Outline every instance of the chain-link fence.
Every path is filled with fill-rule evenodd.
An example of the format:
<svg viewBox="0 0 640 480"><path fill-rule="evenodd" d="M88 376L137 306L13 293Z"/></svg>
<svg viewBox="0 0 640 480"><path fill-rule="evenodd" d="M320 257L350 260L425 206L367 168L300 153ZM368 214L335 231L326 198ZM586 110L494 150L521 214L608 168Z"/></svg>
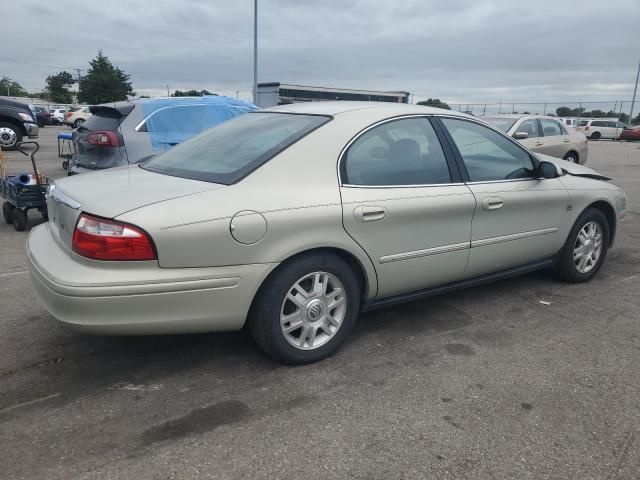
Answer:
<svg viewBox="0 0 640 480"><path fill-rule="evenodd" d="M559 102L508 102L486 103L449 103L451 109L472 114L477 116L501 114L534 114L549 115L561 117L590 118L610 118L618 120L624 123L629 123L629 116L632 101L615 101ZM633 124L640 124L640 113L638 109L638 101L636 101L633 109L634 113Z"/></svg>

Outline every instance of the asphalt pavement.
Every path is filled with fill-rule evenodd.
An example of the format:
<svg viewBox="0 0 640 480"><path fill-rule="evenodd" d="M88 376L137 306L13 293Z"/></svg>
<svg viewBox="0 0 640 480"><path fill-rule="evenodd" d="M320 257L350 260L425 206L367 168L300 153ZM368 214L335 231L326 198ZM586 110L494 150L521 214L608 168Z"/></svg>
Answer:
<svg viewBox="0 0 640 480"><path fill-rule="evenodd" d="M282 479L598 479L639 479L640 468L640 144L602 141L590 143L590 166L613 178L628 194L630 215L620 224L616 244L596 278L587 284L567 285L542 272L363 315L349 340L334 357L313 365L294 368L279 365L258 351L245 332L157 337L105 337L80 335L58 325L37 302L26 271L24 246L27 235L0 224L0 479L145 479L149 478ZM54 137L61 128L47 127L41 130L39 163L44 174L64 176ZM12 151L6 161L10 174L30 170L27 159ZM33 212L30 225L41 221Z"/></svg>

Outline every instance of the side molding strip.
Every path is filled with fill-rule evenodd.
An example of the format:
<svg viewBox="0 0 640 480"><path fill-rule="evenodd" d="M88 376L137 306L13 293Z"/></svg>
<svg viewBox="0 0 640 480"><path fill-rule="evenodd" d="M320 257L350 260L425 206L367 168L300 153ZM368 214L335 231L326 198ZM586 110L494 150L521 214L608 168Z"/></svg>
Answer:
<svg viewBox="0 0 640 480"><path fill-rule="evenodd" d="M516 240L544 235L554 233L558 231L558 228L550 228L514 234L507 235L472 241L471 246L472 248L485 246L500 243Z"/></svg>
<svg viewBox="0 0 640 480"><path fill-rule="evenodd" d="M426 249L395 254L388 255L381 257L379 261L382 264L400 261L433 255L448 253L468 249L470 245L469 241L464 243L461 243Z"/></svg>

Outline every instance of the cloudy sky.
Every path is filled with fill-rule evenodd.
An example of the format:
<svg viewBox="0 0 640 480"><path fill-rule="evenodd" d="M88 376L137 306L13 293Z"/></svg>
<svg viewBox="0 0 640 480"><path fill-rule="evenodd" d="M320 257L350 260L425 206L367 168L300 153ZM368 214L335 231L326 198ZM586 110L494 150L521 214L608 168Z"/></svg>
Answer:
<svg viewBox="0 0 640 480"><path fill-rule="evenodd" d="M259 80L312 85L411 91L417 100L430 95L451 102L584 101L630 99L640 52L640 0L538 0L527 2L500 0L259 0ZM30 90L42 89L46 76L61 69L87 68L87 62L100 49L131 76L136 92L159 95L167 90L196 88L249 98L252 82L253 0L134 0L88 1L66 0L24 0L10 2L1 9L0 28L4 46L0 52L0 75L9 75Z"/></svg>

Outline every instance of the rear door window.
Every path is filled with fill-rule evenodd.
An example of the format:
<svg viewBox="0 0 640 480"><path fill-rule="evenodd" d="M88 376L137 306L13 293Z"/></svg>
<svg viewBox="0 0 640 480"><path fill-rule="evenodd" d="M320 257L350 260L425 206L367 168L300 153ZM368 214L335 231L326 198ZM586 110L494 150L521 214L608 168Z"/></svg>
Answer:
<svg viewBox="0 0 640 480"><path fill-rule="evenodd" d="M350 185L377 186L401 186L451 183L451 176L443 149L430 122L425 118L410 118L390 121L372 128L361 135L349 148L343 160L343 169L344 183Z"/></svg>
<svg viewBox="0 0 640 480"><path fill-rule="evenodd" d="M548 119L540 119L541 124L544 136L547 137L555 136L559 136L563 134L561 125L557 121Z"/></svg>

